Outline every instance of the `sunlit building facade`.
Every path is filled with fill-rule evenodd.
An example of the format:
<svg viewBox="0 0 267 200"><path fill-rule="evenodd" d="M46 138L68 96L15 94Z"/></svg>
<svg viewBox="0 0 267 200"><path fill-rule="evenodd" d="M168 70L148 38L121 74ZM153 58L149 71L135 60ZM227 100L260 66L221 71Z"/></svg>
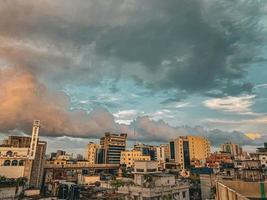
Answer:
<svg viewBox="0 0 267 200"><path fill-rule="evenodd" d="M108 164L120 164L120 159L122 150L123 151L125 151L126 145L127 134L123 133L119 134L115 134L107 132L106 134L105 132L105 136L100 139L100 144L104 154L103 157L105 159L105 163Z"/></svg>
<svg viewBox="0 0 267 200"><path fill-rule="evenodd" d="M102 148L101 147L100 144L95 144L97 143L90 142L87 146L86 153L86 157L85 155L86 160L90 163L88 164L95 164L97 161L97 155L98 149Z"/></svg>
<svg viewBox="0 0 267 200"><path fill-rule="evenodd" d="M4 140L2 145L0 145L0 175L9 178L16 178L23 177L27 178L29 185L36 188L40 188L42 183L43 172L43 168L45 160L45 155L47 143L39 140L38 135L39 135L40 121L35 119L33 126L32 137L16 136L10 136L8 139Z"/></svg>
<svg viewBox="0 0 267 200"><path fill-rule="evenodd" d="M180 136L180 137L176 139L169 142L169 151L170 159L168 159L172 162L178 163L180 165L181 169L189 169L191 165L191 162L197 160L205 160L210 154L210 145L209 141L202 137L198 136Z"/></svg>
<svg viewBox="0 0 267 200"><path fill-rule="evenodd" d="M141 151L133 150L129 150L125 151L122 151L121 154L120 164L122 165L126 165L126 167L134 167L134 165L135 161L139 161L141 160L145 161L149 161L151 160L150 156L146 155L143 155Z"/></svg>

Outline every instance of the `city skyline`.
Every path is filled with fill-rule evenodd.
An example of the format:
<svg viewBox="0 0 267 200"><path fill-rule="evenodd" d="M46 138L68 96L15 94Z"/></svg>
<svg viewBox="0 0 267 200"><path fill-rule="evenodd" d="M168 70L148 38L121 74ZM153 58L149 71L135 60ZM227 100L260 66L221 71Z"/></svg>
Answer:
<svg viewBox="0 0 267 200"><path fill-rule="evenodd" d="M147 2L127 0L113 0L108 2L104 1L80 1L74 4L70 1L46 1L42 4L34 1L0 1L0 10L0 140L4 139L7 135L31 135L32 120L41 120L40 138L48 142L48 151L62 147L68 151L73 150L78 152L85 147L88 142L98 140L105 132L126 133L131 142L137 141L147 143L164 143L181 135L196 135L205 136L215 148L225 142L230 141L246 146L262 146L263 141L267 139L267 88L266 53L267 3L263 1L226 1L186 0L176 1L172 0Z"/></svg>

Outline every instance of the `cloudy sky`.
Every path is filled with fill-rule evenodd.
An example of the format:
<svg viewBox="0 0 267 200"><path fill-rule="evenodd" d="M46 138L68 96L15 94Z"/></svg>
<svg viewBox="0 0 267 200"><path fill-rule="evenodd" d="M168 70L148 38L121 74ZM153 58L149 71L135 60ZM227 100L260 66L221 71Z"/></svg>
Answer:
<svg viewBox="0 0 267 200"><path fill-rule="evenodd" d="M211 140L213 147L230 140L245 145L260 145L267 137L267 48L267 0L153 0L149 1L137 0L100 0L68 1L64 0L52 1L10 1L0 0L0 130L2 138L10 134L30 134L33 119L40 119L42 123L41 136L50 143L49 148L66 148L77 149L89 141L102 136L105 131L120 132L127 132L131 140L162 143L181 135L187 134L202 135Z"/></svg>

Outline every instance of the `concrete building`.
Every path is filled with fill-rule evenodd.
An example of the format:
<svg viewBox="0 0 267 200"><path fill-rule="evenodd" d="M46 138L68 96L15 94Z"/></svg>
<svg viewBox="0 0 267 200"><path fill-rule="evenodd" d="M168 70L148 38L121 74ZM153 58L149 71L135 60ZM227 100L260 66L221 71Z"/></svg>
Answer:
<svg viewBox="0 0 267 200"><path fill-rule="evenodd" d="M155 199L159 200L168 199L172 200L173 199L189 200L189 184L185 183L177 182L174 175L162 173L158 171L158 161L136 161L134 171L134 184L128 185L123 186L118 188L118 194L124 194L126 200L130 199L143 200L150 200Z"/></svg>
<svg viewBox="0 0 267 200"><path fill-rule="evenodd" d="M105 163L108 164L119 164L120 162L120 158L122 150L123 151L125 151L126 145L127 134L124 133L118 134L107 133L109 132L105 133L105 136L100 139L100 143L101 147L104 151L105 157L104 155Z"/></svg>
<svg viewBox="0 0 267 200"><path fill-rule="evenodd" d="M216 185L215 182L216 176L212 173L208 174L201 174L199 175L201 191L201 199L205 200L208 199L214 199L215 195L215 189Z"/></svg>
<svg viewBox="0 0 267 200"><path fill-rule="evenodd" d="M83 185L92 185L96 183L96 182L100 182L100 174L94 175L88 175L78 174L78 178L77 183Z"/></svg>
<svg viewBox="0 0 267 200"><path fill-rule="evenodd" d="M239 200L260 199L266 199L267 185L266 183L262 182L247 182L239 180L233 181L220 180L216 182L216 200L231 200L235 199Z"/></svg>
<svg viewBox="0 0 267 200"><path fill-rule="evenodd" d="M142 155L146 156L150 156L151 160L155 161L156 159L157 161L157 146L142 144L144 143L139 143L134 145L134 150L136 150L141 151Z"/></svg>
<svg viewBox="0 0 267 200"><path fill-rule="evenodd" d="M181 136L175 140L171 140L169 143L170 149L169 147L170 155L170 162L174 162L180 164L181 169L189 169L191 165L192 161L194 163L195 160L205 160L210 154L210 145L209 141L202 137L198 136Z"/></svg>
<svg viewBox="0 0 267 200"><path fill-rule="evenodd" d="M33 187L37 188L41 187L43 172L43 168L45 160L45 155L47 143L39 140L38 135L39 135L40 121L38 120L34 120L32 132L32 137L15 136L11 136L0 145L0 175L4 176L8 178L13 178L26 177L28 180L28 184Z"/></svg>
<svg viewBox="0 0 267 200"><path fill-rule="evenodd" d="M91 164L95 164L97 161L97 153L98 149L102 148L101 147L100 144L95 144L97 143L90 142L87 146L85 159Z"/></svg>
<svg viewBox="0 0 267 200"><path fill-rule="evenodd" d="M168 146L166 145L161 144L160 146L156 147L156 157L159 164L159 166L161 169L165 169L165 165L168 155Z"/></svg>
<svg viewBox="0 0 267 200"><path fill-rule="evenodd" d="M241 147L237 144L231 143L232 142L228 142L221 145L221 151L224 152L231 154L235 159L241 159L242 155L243 152Z"/></svg>
<svg viewBox="0 0 267 200"><path fill-rule="evenodd" d="M256 152L250 153L251 158L254 160L259 160L261 164L261 167L265 169L267 169L267 143L264 143L264 147L260 148L257 148Z"/></svg>
<svg viewBox="0 0 267 200"><path fill-rule="evenodd" d="M206 166L212 168L219 168L221 163L233 163L234 159L232 155L230 153L224 152L213 152L215 153L211 153L206 159Z"/></svg>
<svg viewBox="0 0 267 200"><path fill-rule="evenodd" d="M134 165L135 161L139 161L141 160L145 161L149 161L151 160L150 156L146 155L142 155L142 152L137 150L125 150L127 151L122 151L121 153L120 164L125 165L127 166L125 167L134 167Z"/></svg>

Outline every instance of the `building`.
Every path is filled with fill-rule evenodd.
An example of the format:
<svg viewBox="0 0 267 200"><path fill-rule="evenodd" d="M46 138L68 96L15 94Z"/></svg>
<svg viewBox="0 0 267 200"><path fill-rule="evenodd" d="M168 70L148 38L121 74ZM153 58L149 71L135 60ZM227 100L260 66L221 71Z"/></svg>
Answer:
<svg viewBox="0 0 267 200"><path fill-rule="evenodd" d="M216 176L212 173L208 174L201 174L199 175L201 191L201 199L205 200L206 199L214 199L215 195L216 182L215 184Z"/></svg>
<svg viewBox="0 0 267 200"><path fill-rule="evenodd" d="M46 142L39 141L38 134L39 136L40 120L34 120L32 132L32 137L16 136L11 136L3 142L0 146L0 175L9 178L13 178L26 177L29 185L36 188L40 188L42 183L44 161L45 163Z"/></svg>
<svg viewBox="0 0 267 200"><path fill-rule="evenodd" d="M242 155L243 152L241 147L237 144L231 143L232 142L228 142L221 145L221 151L224 152L231 154L235 159L241 159Z"/></svg>
<svg viewBox="0 0 267 200"><path fill-rule="evenodd" d="M260 148L257 148L256 152L250 153L251 158L254 160L259 160L261 163L261 167L265 169L267 169L267 143L264 143L264 147Z"/></svg>
<svg viewBox="0 0 267 200"><path fill-rule="evenodd" d="M125 167L133 167L136 160L137 161L143 160L145 161L149 161L151 160L150 156L146 155L142 155L142 152L137 150L125 150L127 151L122 151L121 153L120 164L125 165L127 166Z"/></svg>
<svg viewBox="0 0 267 200"><path fill-rule="evenodd" d="M62 156L66 154L66 152L62 150L57 150L56 154L56 158L59 158L57 157Z"/></svg>
<svg viewBox="0 0 267 200"><path fill-rule="evenodd" d="M127 134L123 133L119 134L113 134L108 132L104 134L106 135L100 139L100 143L101 147L103 150L105 162L107 164L119 164L120 162L120 158L122 150L123 151L125 151L126 145Z"/></svg>
<svg viewBox="0 0 267 200"><path fill-rule="evenodd" d="M191 165L192 161L194 164L195 160L205 160L210 154L210 145L209 141L202 137L198 136L180 136L180 137L176 139L169 142L169 146L170 156L169 161L172 162L178 163L180 165L181 169L189 169Z"/></svg>
<svg viewBox="0 0 267 200"><path fill-rule="evenodd" d="M156 159L157 161L157 146L142 144L144 143L139 143L134 145L134 150L136 150L141 151L142 155L146 156L150 156L151 160L155 161Z"/></svg>
<svg viewBox="0 0 267 200"><path fill-rule="evenodd" d="M93 164L97 163L97 155L98 149L102 148L101 147L100 144L95 144L97 143L90 142L87 146L85 159L91 164Z"/></svg>
<svg viewBox="0 0 267 200"><path fill-rule="evenodd" d="M78 178L77 183L83 185L92 185L96 183L97 182L101 183L100 182L100 174L89 175L87 174L78 174Z"/></svg>
<svg viewBox="0 0 267 200"><path fill-rule="evenodd" d="M219 168L221 163L233 163L234 159L232 155L230 153L224 152L213 152L215 153L211 153L206 159L206 166L212 168Z"/></svg>
<svg viewBox="0 0 267 200"><path fill-rule="evenodd" d="M267 188L267 184L264 182L247 182L239 180L231 181L224 180L220 180L216 182L216 200L231 200L235 199L239 200L260 199L266 199Z"/></svg>
<svg viewBox="0 0 267 200"><path fill-rule="evenodd" d="M165 169L165 165L166 161L168 158L168 146L166 145L161 144L160 146L156 147L156 157L159 164L159 166L161 169Z"/></svg>
<svg viewBox="0 0 267 200"><path fill-rule="evenodd" d="M189 200L189 184L185 182L180 182L175 179L175 175L162 173L158 169L158 161L136 161L134 169L134 184L126 185L118 188L118 194L125 194L124 199L128 200L131 199L142 200L155 199L159 200L168 199L172 200L176 199L185 200Z"/></svg>

